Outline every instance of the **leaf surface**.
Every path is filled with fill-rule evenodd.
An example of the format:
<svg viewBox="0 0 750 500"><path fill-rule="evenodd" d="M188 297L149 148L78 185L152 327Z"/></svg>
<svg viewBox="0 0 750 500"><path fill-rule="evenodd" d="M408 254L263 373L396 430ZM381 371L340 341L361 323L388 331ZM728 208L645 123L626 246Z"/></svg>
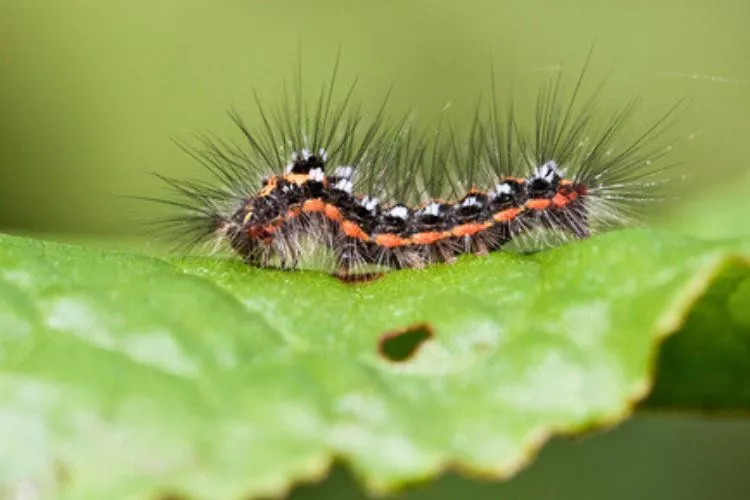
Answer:
<svg viewBox="0 0 750 500"><path fill-rule="evenodd" d="M292 481L322 476L335 456L345 459L369 488L380 491L432 476L448 465L495 477L508 477L528 462L550 433L569 433L614 423L626 417L650 389L659 340L686 325L662 357L659 380L649 405L745 409L750 405L749 361L750 250L738 244L708 243L653 231L626 229L529 257L507 253L462 258L457 264L393 273L369 283L348 284L318 273L254 269L237 262L211 259L165 260L6 236L0 238L0 484L11 494L27 486L48 497L56 494L64 498L148 498L155 493L183 494L190 498L225 499L282 492ZM714 350L713 360L731 359L726 378L700 384L710 366L700 365L700 353ZM736 327L715 329L714 319L729 316ZM745 391L726 390L729 383ZM689 368L692 379L679 376Z"/></svg>

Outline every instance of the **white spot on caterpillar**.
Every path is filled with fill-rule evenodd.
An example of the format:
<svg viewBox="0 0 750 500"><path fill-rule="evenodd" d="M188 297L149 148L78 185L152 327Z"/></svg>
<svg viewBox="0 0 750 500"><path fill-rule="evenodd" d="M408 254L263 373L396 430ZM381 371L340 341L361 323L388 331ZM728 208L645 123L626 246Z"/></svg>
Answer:
<svg viewBox="0 0 750 500"><path fill-rule="evenodd" d="M461 204L462 207L467 207L471 206L480 207L481 203L479 202L475 196L468 196Z"/></svg>
<svg viewBox="0 0 750 500"><path fill-rule="evenodd" d="M509 183L506 182L501 184L497 184L495 187L494 193L493 194L498 197L504 195L508 195L512 194L513 189Z"/></svg>
<svg viewBox="0 0 750 500"><path fill-rule="evenodd" d="M320 168L313 168L315 169L311 169L308 175L308 180L311 181L317 182L321 182L325 179L325 175L322 169Z"/></svg>
<svg viewBox="0 0 750 500"><path fill-rule="evenodd" d="M333 186L333 188L351 194L353 190L353 184L349 179L344 178L336 182Z"/></svg>
<svg viewBox="0 0 750 500"><path fill-rule="evenodd" d="M319 152L319 156L320 158L323 162L327 161L328 155L327 151L324 148L320 148Z"/></svg>
<svg viewBox="0 0 750 500"><path fill-rule="evenodd" d="M333 171L333 176L338 177L345 179L352 179L354 174L354 169L350 166L339 166Z"/></svg>
<svg viewBox="0 0 750 500"><path fill-rule="evenodd" d="M542 179L548 182L553 182L557 176L557 178L562 177L562 171L554 160L552 160L545 163L541 166L535 168L533 179Z"/></svg>
<svg viewBox="0 0 750 500"><path fill-rule="evenodd" d="M392 208L387 212L390 217L398 218L404 220L406 220L408 216L408 207L401 205L399 205Z"/></svg>
<svg viewBox="0 0 750 500"><path fill-rule="evenodd" d="M423 208L421 212L423 213L421 214L427 215L438 216L440 212L440 204L433 202Z"/></svg>
<svg viewBox="0 0 750 500"><path fill-rule="evenodd" d="M378 200L379 199L375 198L366 197L359 201L359 204L362 206L367 210L371 212L374 212L378 205Z"/></svg>

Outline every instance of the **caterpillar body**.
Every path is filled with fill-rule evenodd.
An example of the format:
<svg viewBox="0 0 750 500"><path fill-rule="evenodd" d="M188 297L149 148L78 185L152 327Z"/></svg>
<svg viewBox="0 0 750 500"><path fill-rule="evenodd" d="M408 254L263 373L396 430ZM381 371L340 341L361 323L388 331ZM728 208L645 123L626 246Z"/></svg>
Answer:
<svg viewBox="0 0 750 500"><path fill-rule="evenodd" d="M198 147L184 148L211 171L216 181L211 183L164 178L179 196L167 201L181 212L163 222L192 246L209 240L225 243L249 265L299 268L310 249L326 248L334 257L333 272L343 277L376 269L420 268L435 263L450 263L463 253L484 254L502 249L511 242L544 247L554 241L585 238L594 232L630 223L645 202L661 199L667 166L659 167L656 163L670 148L654 146L672 109L632 139L622 139L622 130L635 109L634 102L600 122L595 119L593 98L579 104L585 66L567 98L559 75L540 91L532 126L523 127L512 110L501 114L496 100L477 110L469 131L462 136L440 125L432 135L415 131L408 119L389 121L382 106L368 122L353 100L353 84L340 99L334 99L336 71L311 108L303 102L300 82L295 97L285 94L280 106L269 113L256 97L261 127L252 131L234 111L230 115L244 136L244 146L201 134Z"/></svg>

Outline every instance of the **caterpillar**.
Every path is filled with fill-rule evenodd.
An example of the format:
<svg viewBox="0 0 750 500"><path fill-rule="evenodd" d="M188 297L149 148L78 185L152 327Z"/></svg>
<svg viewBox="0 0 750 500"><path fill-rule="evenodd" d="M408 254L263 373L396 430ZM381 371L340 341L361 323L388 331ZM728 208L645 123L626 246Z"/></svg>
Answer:
<svg viewBox="0 0 750 500"><path fill-rule="evenodd" d="M585 100L581 97L587 62L567 96L561 73L541 87L530 126L517 119L512 104L502 113L495 91L489 103L478 105L468 131L462 135L441 120L435 129L417 130L409 116L396 120L386 117L387 97L368 120L354 97L356 81L337 96L337 65L311 107L302 95L300 74L293 95L285 90L279 105L269 111L255 94L259 127L249 128L235 110L228 113L244 139L244 145L198 133L198 146L180 146L210 171L213 181L191 181L160 176L177 195L164 201L180 211L159 223L191 248L205 242L222 243L251 266L298 269L311 250L326 249L333 257L332 273L344 277L373 270L415 268L454 261L464 253L483 255L506 248L512 243L540 248L631 223L644 203L662 199L668 165L658 165L671 146L656 146L674 107L633 138L624 138L623 130L637 108L636 100L601 120L594 111L598 90Z"/></svg>

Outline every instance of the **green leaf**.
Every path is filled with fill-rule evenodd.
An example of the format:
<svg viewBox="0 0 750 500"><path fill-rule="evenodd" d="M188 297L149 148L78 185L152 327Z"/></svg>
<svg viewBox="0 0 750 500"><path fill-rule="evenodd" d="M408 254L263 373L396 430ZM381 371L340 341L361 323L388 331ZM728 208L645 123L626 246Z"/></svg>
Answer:
<svg viewBox="0 0 750 500"><path fill-rule="evenodd" d="M748 352L733 350L741 338L747 341L750 251L738 245L705 243L664 233L628 229L528 257L507 253L462 258L457 264L393 273L369 283L347 284L322 274L254 269L237 262L210 259L166 260L0 236L0 484L8 491L34 487L43 495L67 498L149 498L154 492L184 494L192 498L221 499L281 492L294 480L323 476L334 456L345 458L368 488L380 491L432 476L449 465L494 477L509 477L527 462L551 433L568 433L612 424L626 417L649 390L658 341L690 320L662 367L653 403L733 409L748 408L748 397L725 389L717 399L705 384L695 393L677 375L689 364L693 379L701 379L699 352L733 353L733 383L748 388ZM713 328L712 320L729 313L737 329Z"/></svg>
<svg viewBox="0 0 750 500"><path fill-rule="evenodd" d="M750 279L747 273L734 267L723 273L690 313L679 335L668 339L661 350L657 383L647 402L647 407L721 411L719 412L750 411Z"/></svg>

